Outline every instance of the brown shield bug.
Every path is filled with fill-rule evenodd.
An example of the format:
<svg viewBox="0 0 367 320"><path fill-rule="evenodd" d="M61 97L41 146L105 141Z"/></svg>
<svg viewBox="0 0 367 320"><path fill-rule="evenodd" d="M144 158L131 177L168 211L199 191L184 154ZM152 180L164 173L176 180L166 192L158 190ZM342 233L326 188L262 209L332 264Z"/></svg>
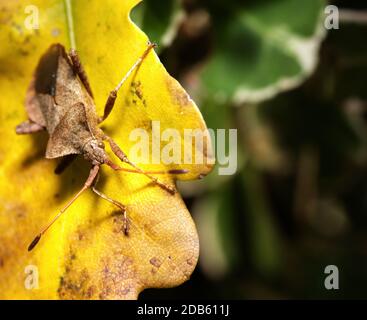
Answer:
<svg viewBox="0 0 367 320"><path fill-rule="evenodd" d="M46 159L63 158L55 172L59 173L78 155L82 155L92 166L88 177L84 185L81 189L41 231L29 245L28 251L32 250L44 234L51 226L70 206L84 191L90 188L100 197L115 205L122 212L124 219L124 232L128 234L128 220L125 206L119 202L110 198L95 188L96 183L101 165L106 164L114 170L120 170L135 173L144 174L157 185L172 194L177 191L174 187L161 182L153 174L183 174L188 170L170 170L165 172L144 171L130 161L126 155L111 137L107 136L98 125L108 117L112 110L116 100L118 91L134 70L142 63L144 59L155 46L154 44L149 44L146 50L136 61L114 90L111 91L106 102L103 116L98 118L92 92L88 79L77 53L72 49L68 55L61 44L53 44L41 58L35 72L34 77L28 89L26 100L26 109L29 120L18 125L16 129L16 134L29 134L44 130L48 131L49 137L46 152ZM105 141L109 144L112 151L121 161L133 167L133 169L122 168L111 161L105 150Z"/></svg>

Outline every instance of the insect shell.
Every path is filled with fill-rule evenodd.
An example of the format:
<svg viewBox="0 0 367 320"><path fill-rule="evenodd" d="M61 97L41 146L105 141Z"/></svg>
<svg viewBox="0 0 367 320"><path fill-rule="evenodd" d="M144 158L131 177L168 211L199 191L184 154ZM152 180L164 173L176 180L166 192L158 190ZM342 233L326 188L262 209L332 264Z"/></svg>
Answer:
<svg viewBox="0 0 367 320"><path fill-rule="evenodd" d="M60 43L51 46L41 58L28 91L26 99L26 110L28 114L30 125L38 125L39 130L46 129L49 135L45 158L50 159L62 157L73 154L81 154L94 165L105 163L108 157L105 151L103 142L104 134L98 126L98 119L95 106L89 84L83 84L76 72L76 67L72 63L64 48ZM16 128L18 133L27 133L27 124L22 124Z"/></svg>

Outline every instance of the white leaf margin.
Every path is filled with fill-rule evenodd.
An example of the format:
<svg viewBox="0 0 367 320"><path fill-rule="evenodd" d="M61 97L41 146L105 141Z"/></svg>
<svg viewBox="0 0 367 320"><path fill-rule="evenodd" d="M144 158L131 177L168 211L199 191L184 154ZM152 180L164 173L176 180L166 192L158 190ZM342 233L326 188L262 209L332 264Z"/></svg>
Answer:
<svg viewBox="0 0 367 320"><path fill-rule="evenodd" d="M232 99L234 106L240 106L246 103L255 104L268 100L274 97L279 93L293 89L302 84L315 70L319 61L319 53L321 45L327 34L327 31L324 25L325 13L322 11L319 18L314 35L308 38L297 36L284 27L280 27L276 30L272 29L272 35L276 34L276 37L283 39L283 49L289 52L298 62L302 70L298 75L291 77L282 77L276 82L268 86L258 89L251 88L244 85L239 86Z"/></svg>

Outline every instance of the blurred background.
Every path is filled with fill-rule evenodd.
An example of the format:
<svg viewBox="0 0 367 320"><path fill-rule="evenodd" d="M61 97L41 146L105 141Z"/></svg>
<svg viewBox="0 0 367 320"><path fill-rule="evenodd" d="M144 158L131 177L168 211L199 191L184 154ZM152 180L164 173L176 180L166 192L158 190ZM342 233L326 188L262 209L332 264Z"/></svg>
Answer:
<svg viewBox="0 0 367 320"><path fill-rule="evenodd" d="M161 60L171 74L179 80L198 104L210 129L238 128L238 168L235 175L221 176L216 169L202 181L181 184L180 189L197 225L201 248L199 263L190 281L179 287L170 289L148 289L140 295L140 299L213 298L219 299L348 298L367 298L367 50L367 1L281 0L182 0L145 0L133 10L132 18L159 46L158 50ZM339 290L325 290L326 265L336 265L339 269ZM339 29L327 30L324 25L326 18L325 7L331 4L339 7Z"/></svg>

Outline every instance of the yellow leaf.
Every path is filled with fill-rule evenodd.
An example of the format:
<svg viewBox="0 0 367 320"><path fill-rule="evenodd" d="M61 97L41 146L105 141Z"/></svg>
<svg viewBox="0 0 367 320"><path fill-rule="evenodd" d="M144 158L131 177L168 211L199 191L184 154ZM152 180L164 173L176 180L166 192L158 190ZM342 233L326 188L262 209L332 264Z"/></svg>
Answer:
<svg viewBox="0 0 367 320"><path fill-rule="evenodd" d="M98 186L100 190L127 206L131 225L129 237L122 233L122 217L110 204L88 191L80 197L44 237L34 251L27 253L27 246L43 225L47 223L85 182L90 166L85 160L79 159L60 176L53 174L57 161L43 159L48 135L43 133L26 136L16 136L14 127L27 118L24 106L25 93L40 57L51 44L59 42L70 48L70 40L74 33L76 46L89 77L98 111L101 115L108 94L147 47L148 38L129 19L130 12L139 0L70 1L74 27L70 28L65 3L60 0L0 1L0 137L0 299L135 299L143 289L176 286L188 279L196 265L199 250L197 233L191 217L179 195L172 196L141 175L114 172L109 168L103 168ZM184 138L184 129L206 129L205 124L196 106L177 82L169 76L156 55L151 52L136 73L123 85L110 118L103 124L103 128L128 155L134 143L128 136L135 127L151 130L152 121L160 121L160 129L175 128ZM191 172L176 178L195 179L210 172L212 164L169 165L169 168L185 168ZM34 9L38 9L39 29L28 28ZM168 166L146 164L141 167L151 170L160 170ZM170 184L174 183L174 177L164 175L159 178ZM204 158L211 158L211 148L203 150ZM34 279L39 274L38 288ZM187 141L182 148L189 146Z"/></svg>

